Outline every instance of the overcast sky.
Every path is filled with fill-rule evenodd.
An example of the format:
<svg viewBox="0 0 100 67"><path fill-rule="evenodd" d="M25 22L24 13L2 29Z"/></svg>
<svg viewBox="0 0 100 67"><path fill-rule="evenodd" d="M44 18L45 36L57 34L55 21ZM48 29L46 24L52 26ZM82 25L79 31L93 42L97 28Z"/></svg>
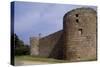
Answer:
<svg viewBox="0 0 100 67"><path fill-rule="evenodd" d="M15 19L14 22L14 32L18 35L20 39L24 41L25 44L29 44L29 38L34 36L38 36L39 33L43 34L40 36L44 37L42 36L46 36L57 31L61 30L63 26L63 18L64 14L71 10L76 8L83 7L83 6L76 5L60 4L43 3L25 2L15 2L15 6L14 7L15 11L14 18ZM96 7L92 6L87 6L90 7L96 10Z"/></svg>

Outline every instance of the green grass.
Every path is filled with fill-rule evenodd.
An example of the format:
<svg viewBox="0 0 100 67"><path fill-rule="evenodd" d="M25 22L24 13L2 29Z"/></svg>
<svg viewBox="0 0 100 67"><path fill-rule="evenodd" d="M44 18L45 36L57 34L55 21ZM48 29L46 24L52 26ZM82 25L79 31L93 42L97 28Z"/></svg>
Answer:
<svg viewBox="0 0 100 67"><path fill-rule="evenodd" d="M41 62L54 63L66 63L67 62L68 63L73 61L62 60L52 59L54 58L48 58L37 56L23 55L25 56L17 56L16 55L15 60L20 61L37 61ZM93 58L92 59L90 58L85 58L80 60L78 62L79 62L82 61L80 62L85 61L93 61L97 59ZM76 62L78 61L76 61L74 61L75 63Z"/></svg>
<svg viewBox="0 0 100 67"><path fill-rule="evenodd" d="M31 56L27 55L25 56L17 56L16 55L15 60L19 60L20 62L20 60L31 61L38 61L51 63L64 63L68 61L63 60L59 60L51 58L47 58L35 56Z"/></svg>

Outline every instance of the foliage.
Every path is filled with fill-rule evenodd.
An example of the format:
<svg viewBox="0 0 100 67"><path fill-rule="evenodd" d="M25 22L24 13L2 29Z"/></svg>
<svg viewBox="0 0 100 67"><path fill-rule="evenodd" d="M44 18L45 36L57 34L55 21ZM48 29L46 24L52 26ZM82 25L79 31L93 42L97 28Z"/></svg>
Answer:
<svg viewBox="0 0 100 67"><path fill-rule="evenodd" d="M19 38L16 34L12 35L14 36L13 40L14 38L14 49L15 53L14 51L15 55L29 55L30 53L29 45L25 45L23 41L19 39Z"/></svg>

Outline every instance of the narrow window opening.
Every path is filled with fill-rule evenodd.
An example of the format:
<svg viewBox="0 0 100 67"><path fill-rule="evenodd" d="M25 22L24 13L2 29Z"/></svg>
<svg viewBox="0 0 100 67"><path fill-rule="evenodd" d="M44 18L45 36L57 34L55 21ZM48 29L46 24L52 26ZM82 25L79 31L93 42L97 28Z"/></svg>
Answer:
<svg viewBox="0 0 100 67"><path fill-rule="evenodd" d="M80 58L79 56L78 58Z"/></svg>
<svg viewBox="0 0 100 67"><path fill-rule="evenodd" d="M80 15L76 14L76 18L77 17Z"/></svg>
<svg viewBox="0 0 100 67"><path fill-rule="evenodd" d="M83 30L82 29L78 29L79 36L80 35L84 34L83 33Z"/></svg>
<svg viewBox="0 0 100 67"><path fill-rule="evenodd" d="M76 22L79 23L79 21L80 20L76 19Z"/></svg>

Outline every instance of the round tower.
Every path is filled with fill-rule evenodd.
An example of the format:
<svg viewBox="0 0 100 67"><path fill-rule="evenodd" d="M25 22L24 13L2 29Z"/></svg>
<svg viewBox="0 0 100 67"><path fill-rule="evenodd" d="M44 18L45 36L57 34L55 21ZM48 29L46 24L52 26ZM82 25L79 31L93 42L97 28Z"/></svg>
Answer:
<svg viewBox="0 0 100 67"><path fill-rule="evenodd" d="M97 32L96 28L97 16L96 11L91 8L78 8L76 9L75 9L65 14L63 18L63 28L64 32L63 30L64 34L64 44L66 49L65 50L65 57L67 60L76 61L83 60L87 60L96 59L96 32Z"/></svg>
<svg viewBox="0 0 100 67"><path fill-rule="evenodd" d="M30 40L30 54L34 56L40 55L39 54L39 37L31 37Z"/></svg>

